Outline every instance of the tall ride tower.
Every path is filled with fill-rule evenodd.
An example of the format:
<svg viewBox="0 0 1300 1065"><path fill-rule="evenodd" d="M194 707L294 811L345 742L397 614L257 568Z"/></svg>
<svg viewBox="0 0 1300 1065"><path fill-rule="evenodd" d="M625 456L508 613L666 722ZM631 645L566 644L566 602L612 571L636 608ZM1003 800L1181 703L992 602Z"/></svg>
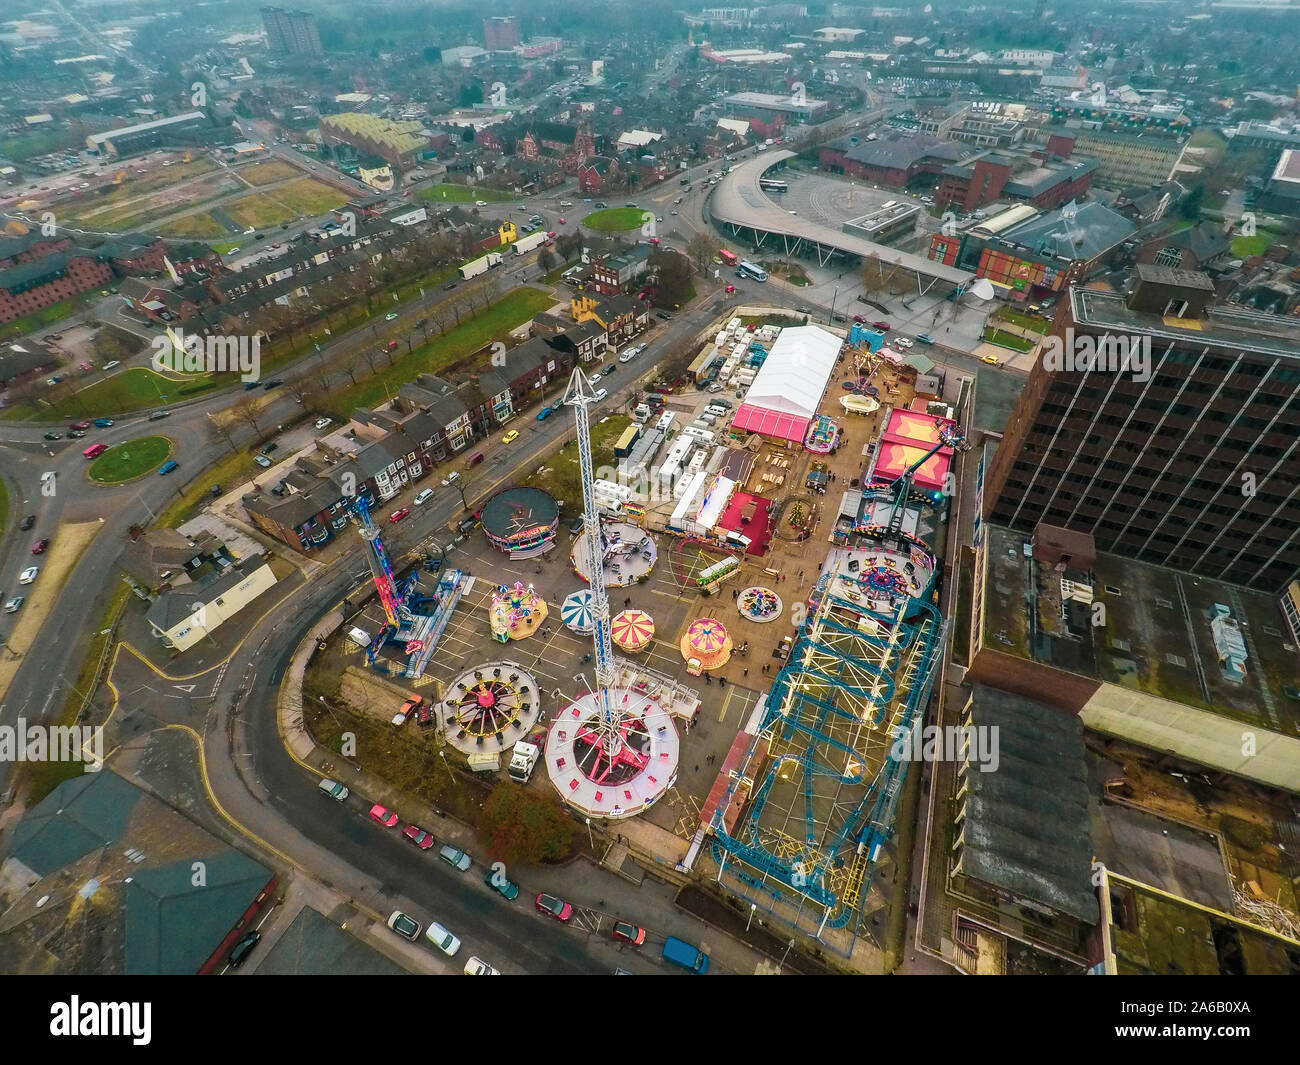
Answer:
<svg viewBox="0 0 1300 1065"><path fill-rule="evenodd" d="M590 558L590 582L595 670L595 688L558 710L547 738L546 760L549 777L565 802L589 818L618 819L632 816L656 802L675 783L679 754L679 739L669 711L642 687L626 687L612 649L610 606L604 579L605 545L595 493L588 406L597 399L581 368L574 369L563 401L574 408L583 499L585 542Z"/></svg>

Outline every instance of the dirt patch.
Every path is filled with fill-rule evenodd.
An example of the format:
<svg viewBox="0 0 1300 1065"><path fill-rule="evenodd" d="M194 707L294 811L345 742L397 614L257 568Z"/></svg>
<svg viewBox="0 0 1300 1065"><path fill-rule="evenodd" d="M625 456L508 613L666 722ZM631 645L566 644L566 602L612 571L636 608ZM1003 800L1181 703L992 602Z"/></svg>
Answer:
<svg viewBox="0 0 1300 1065"><path fill-rule="evenodd" d="M40 574L32 585L19 588L14 594L26 594L26 601L17 616L17 620L6 639L10 648L25 655L33 645L70 572L102 527L99 521L60 526L51 538L51 546L43 557ZM0 700L4 697L21 661L0 651Z"/></svg>

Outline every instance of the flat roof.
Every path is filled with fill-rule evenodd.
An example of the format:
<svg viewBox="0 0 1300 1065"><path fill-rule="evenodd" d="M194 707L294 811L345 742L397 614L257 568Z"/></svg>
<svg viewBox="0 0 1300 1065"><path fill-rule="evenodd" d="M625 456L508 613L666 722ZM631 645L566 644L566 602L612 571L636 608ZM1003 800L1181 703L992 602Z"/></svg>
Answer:
<svg viewBox="0 0 1300 1065"><path fill-rule="evenodd" d="M1130 309L1121 294L1071 286L1070 291L1073 316L1078 323L1117 333L1146 333L1152 336L1153 349L1162 340L1204 347L1219 347L1232 351L1250 352L1296 360L1300 351L1300 322L1291 317L1212 306L1204 318L1182 320ZM1158 362L1159 351L1152 353Z"/></svg>
<svg viewBox="0 0 1300 1065"><path fill-rule="evenodd" d="M1022 546L1030 537L995 525L984 525L988 556L983 643L1001 652L1189 706L1292 736L1300 726L1300 703L1283 691L1298 686L1296 662L1275 597L1260 592L1101 552L1091 570L1093 599L1106 605L1106 625L1067 625L1059 575L1050 565L1023 558ZM1234 681L1221 669L1210 621L1215 604L1227 604L1244 635L1247 650L1244 679ZM1036 623L1031 637L1028 623L1030 611Z"/></svg>
<svg viewBox="0 0 1300 1065"><path fill-rule="evenodd" d="M98 144L128 135L196 120L208 120L202 111L193 111L179 115L124 127L89 135L87 139L89 143Z"/></svg>
<svg viewBox="0 0 1300 1065"><path fill-rule="evenodd" d="M973 273L844 233L838 230L791 215L759 188L759 180L768 169L795 156L793 151L782 150L760 154L737 165L719 182L710 199L710 211L716 224L729 224L812 242L864 258L875 257L885 264L896 265L958 286L974 280Z"/></svg>

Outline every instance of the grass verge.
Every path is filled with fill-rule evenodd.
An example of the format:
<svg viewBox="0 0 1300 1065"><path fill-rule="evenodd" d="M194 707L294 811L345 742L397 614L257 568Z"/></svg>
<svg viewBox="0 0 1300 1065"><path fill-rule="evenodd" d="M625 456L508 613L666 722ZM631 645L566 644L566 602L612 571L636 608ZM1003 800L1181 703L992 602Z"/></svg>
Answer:
<svg viewBox="0 0 1300 1065"><path fill-rule="evenodd" d="M581 224L587 228L602 232L622 232L637 229L641 226L650 212L637 208L622 207L596 211L583 218Z"/></svg>
<svg viewBox="0 0 1300 1065"><path fill-rule="evenodd" d="M433 202L474 203L481 200L487 203L517 201L520 197L512 193L491 189L443 183L432 186L421 191L421 198Z"/></svg>
<svg viewBox="0 0 1300 1065"><path fill-rule="evenodd" d="M354 409L374 407L422 372L434 373L451 363L475 351L552 305L553 297L535 288L526 287L517 289L452 329L420 346L388 367L339 392L322 409L345 423Z"/></svg>

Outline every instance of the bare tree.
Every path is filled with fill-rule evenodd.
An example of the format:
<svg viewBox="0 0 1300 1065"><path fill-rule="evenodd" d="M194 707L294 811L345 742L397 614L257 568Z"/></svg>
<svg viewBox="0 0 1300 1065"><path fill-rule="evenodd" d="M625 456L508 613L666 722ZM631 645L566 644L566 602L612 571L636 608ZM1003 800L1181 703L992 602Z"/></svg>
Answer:
<svg viewBox="0 0 1300 1065"><path fill-rule="evenodd" d="M235 417L247 423L255 433L260 432L260 425L258 421L258 397L247 393L240 397L228 408Z"/></svg>
<svg viewBox="0 0 1300 1065"><path fill-rule="evenodd" d="M378 368L377 360L380 354L380 352L367 346L361 350L360 355L366 362L369 367L372 374L376 373Z"/></svg>
<svg viewBox="0 0 1300 1065"><path fill-rule="evenodd" d="M224 422L214 417L206 419L206 428L205 433L209 441L214 443L221 439L226 444L232 453L239 449Z"/></svg>

